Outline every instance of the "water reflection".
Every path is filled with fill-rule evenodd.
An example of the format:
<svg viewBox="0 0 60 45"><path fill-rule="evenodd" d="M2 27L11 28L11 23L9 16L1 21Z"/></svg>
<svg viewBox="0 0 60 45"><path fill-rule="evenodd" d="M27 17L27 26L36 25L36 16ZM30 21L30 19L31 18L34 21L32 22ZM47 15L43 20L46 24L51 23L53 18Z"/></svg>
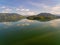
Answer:
<svg viewBox="0 0 60 45"><path fill-rule="evenodd" d="M24 27L33 25L32 26L37 26L38 25L38 26L43 26L43 27L46 27L46 26L51 26L51 27L59 27L59 24L60 24L60 19L57 20L56 18L55 20L51 20L51 21L45 21L45 22L42 22L37 20L28 20L28 19L23 19L18 21L14 21L12 22L12 21L11 22L9 21L9 22L4 22L4 21L3 22L0 22L0 25L3 26L5 28L14 26L13 27L19 27L19 26L22 27L23 25ZM5 26L5 27L4 26Z"/></svg>
<svg viewBox="0 0 60 45"><path fill-rule="evenodd" d="M60 27L60 19L58 19L50 21L50 25L53 27Z"/></svg>
<svg viewBox="0 0 60 45"><path fill-rule="evenodd" d="M22 19L0 19L0 22L15 22L20 20Z"/></svg>
<svg viewBox="0 0 60 45"><path fill-rule="evenodd" d="M28 26L28 27L32 26L36 26L47 27L49 26L54 27L59 27L60 21L60 19L57 20L57 19L45 22L37 21L39 20L33 20L24 19L17 21L15 21L11 22L13 21L9 22L11 21L7 22L0 22L0 26L1 24L0 28L2 25L2 29L4 27L5 28L7 28L10 27L8 28L13 27L24 27Z"/></svg>
<svg viewBox="0 0 60 45"><path fill-rule="evenodd" d="M48 42L48 45L58 45L59 44L60 45L59 41L60 42L59 38L60 40L60 19L53 20L45 22L43 22L35 20L22 19L22 20L12 22L8 21L10 22L0 22L0 45L47 45Z"/></svg>

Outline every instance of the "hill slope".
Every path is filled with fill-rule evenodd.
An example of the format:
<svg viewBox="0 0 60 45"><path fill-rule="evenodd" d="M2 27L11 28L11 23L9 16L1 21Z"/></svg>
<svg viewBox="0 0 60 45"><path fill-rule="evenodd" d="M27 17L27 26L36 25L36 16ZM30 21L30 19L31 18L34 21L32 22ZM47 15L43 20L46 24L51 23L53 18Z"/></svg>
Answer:
<svg viewBox="0 0 60 45"><path fill-rule="evenodd" d="M49 20L47 21L55 19L60 18L60 16L58 16L48 13L41 13L35 16L30 16L26 18L28 19L35 20L39 20L44 21Z"/></svg>
<svg viewBox="0 0 60 45"><path fill-rule="evenodd" d="M9 21L16 21L21 19L25 17L16 13L0 13L0 22Z"/></svg>

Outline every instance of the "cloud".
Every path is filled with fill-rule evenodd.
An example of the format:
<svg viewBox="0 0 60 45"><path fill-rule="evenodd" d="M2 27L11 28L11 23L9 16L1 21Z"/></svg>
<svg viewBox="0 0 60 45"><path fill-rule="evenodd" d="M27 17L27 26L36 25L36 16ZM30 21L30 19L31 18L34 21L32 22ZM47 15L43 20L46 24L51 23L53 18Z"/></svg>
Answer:
<svg viewBox="0 0 60 45"><path fill-rule="evenodd" d="M26 14L32 15L35 15L35 12L30 11Z"/></svg>
<svg viewBox="0 0 60 45"><path fill-rule="evenodd" d="M4 8L3 9L7 7L5 6L1 6L0 8Z"/></svg>
<svg viewBox="0 0 60 45"><path fill-rule="evenodd" d="M0 6L0 13L10 13L14 10L13 9L12 7L4 6Z"/></svg>
<svg viewBox="0 0 60 45"><path fill-rule="evenodd" d="M4 13L13 13L11 12L16 13L23 15L35 15L37 13L35 12L30 10L30 9L17 7L16 8L12 8L11 6L11 8L6 6L1 6L0 9L2 9L1 12Z"/></svg>
<svg viewBox="0 0 60 45"><path fill-rule="evenodd" d="M37 14L35 12L31 11L25 11L19 12L19 11L16 13L28 16L29 14L29 16Z"/></svg>
<svg viewBox="0 0 60 45"><path fill-rule="evenodd" d="M56 14L60 14L60 5L59 4L51 8L51 13Z"/></svg>
<svg viewBox="0 0 60 45"><path fill-rule="evenodd" d="M29 3L35 7L36 7L42 12L46 12L54 14L60 14L60 4L56 4L55 6L50 6L43 3L39 3L33 2L30 1ZM37 10L37 12L38 12L38 11Z"/></svg>
<svg viewBox="0 0 60 45"><path fill-rule="evenodd" d="M29 11L31 10L27 9L21 8L23 9L17 8L16 11Z"/></svg>
<svg viewBox="0 0 60 45"><path fill-rule="evenodd" d="M42 8L47 8L50 7L42 3L30 2L32 1L28 2L35 7Z"/></svg>
<svg viewBox="0 0 60 45"><path fill-rule="evenodd" d="M21 7L19 6L19 7L7 7L7 6L0 6L0 8L1 9L0 12L2 12L2 13L17 13L22 15L29 15L30 16L30 15L35 15L42 12L48 12L48 13L52 13L52 14L60 14L60 4L56 4L55 6L50 6L43 3L32 2L30 1L30 2L27 2L34 7L35 10L23 7L22 5ZM38 7L36 8L36 7ZM36 8L36 9L35 8ZM38 8L38 9L37 9Z"/></svg>
<svg viewBox="0 0 60 45"><path fill-rule="evenodd" d="M16 8L16 12L23 15L35 15L36 13L36 12L29 10L31 9L21 8Z"/></svg>
<svg viewBox="0 0 60 45"><path fill-rule="evenodd" d="M8 8L4 8L6 9L2 10L2 13L11 13L12 9Z"/></svg>

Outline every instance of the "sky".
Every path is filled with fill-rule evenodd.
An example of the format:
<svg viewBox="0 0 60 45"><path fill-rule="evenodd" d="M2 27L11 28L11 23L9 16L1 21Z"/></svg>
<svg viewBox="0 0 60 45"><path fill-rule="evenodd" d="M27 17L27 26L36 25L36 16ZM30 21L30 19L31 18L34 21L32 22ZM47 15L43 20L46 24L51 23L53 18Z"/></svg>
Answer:
<svg viewBox="0 0 60 45"><path fill-rule="evenodd" d="M35 15L41 13L49 13L56 14L60 14L60 0L0 0L0 13L17 13L23 15Z"/></svg>

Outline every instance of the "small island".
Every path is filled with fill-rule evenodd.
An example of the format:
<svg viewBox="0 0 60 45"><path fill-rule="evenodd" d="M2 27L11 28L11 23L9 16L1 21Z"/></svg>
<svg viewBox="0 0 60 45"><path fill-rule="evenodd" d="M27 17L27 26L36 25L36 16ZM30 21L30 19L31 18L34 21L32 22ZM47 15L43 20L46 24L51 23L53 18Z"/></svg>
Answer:
<svg viewBox="0 0 60 45"><path fill-rule="evenodd" d="M28 16L27 19L34 20L46 21L50 21L51 20L60 18L60 16L54 15L55 14L45 13L40 13L40 14L32 16Z"/></svg>

